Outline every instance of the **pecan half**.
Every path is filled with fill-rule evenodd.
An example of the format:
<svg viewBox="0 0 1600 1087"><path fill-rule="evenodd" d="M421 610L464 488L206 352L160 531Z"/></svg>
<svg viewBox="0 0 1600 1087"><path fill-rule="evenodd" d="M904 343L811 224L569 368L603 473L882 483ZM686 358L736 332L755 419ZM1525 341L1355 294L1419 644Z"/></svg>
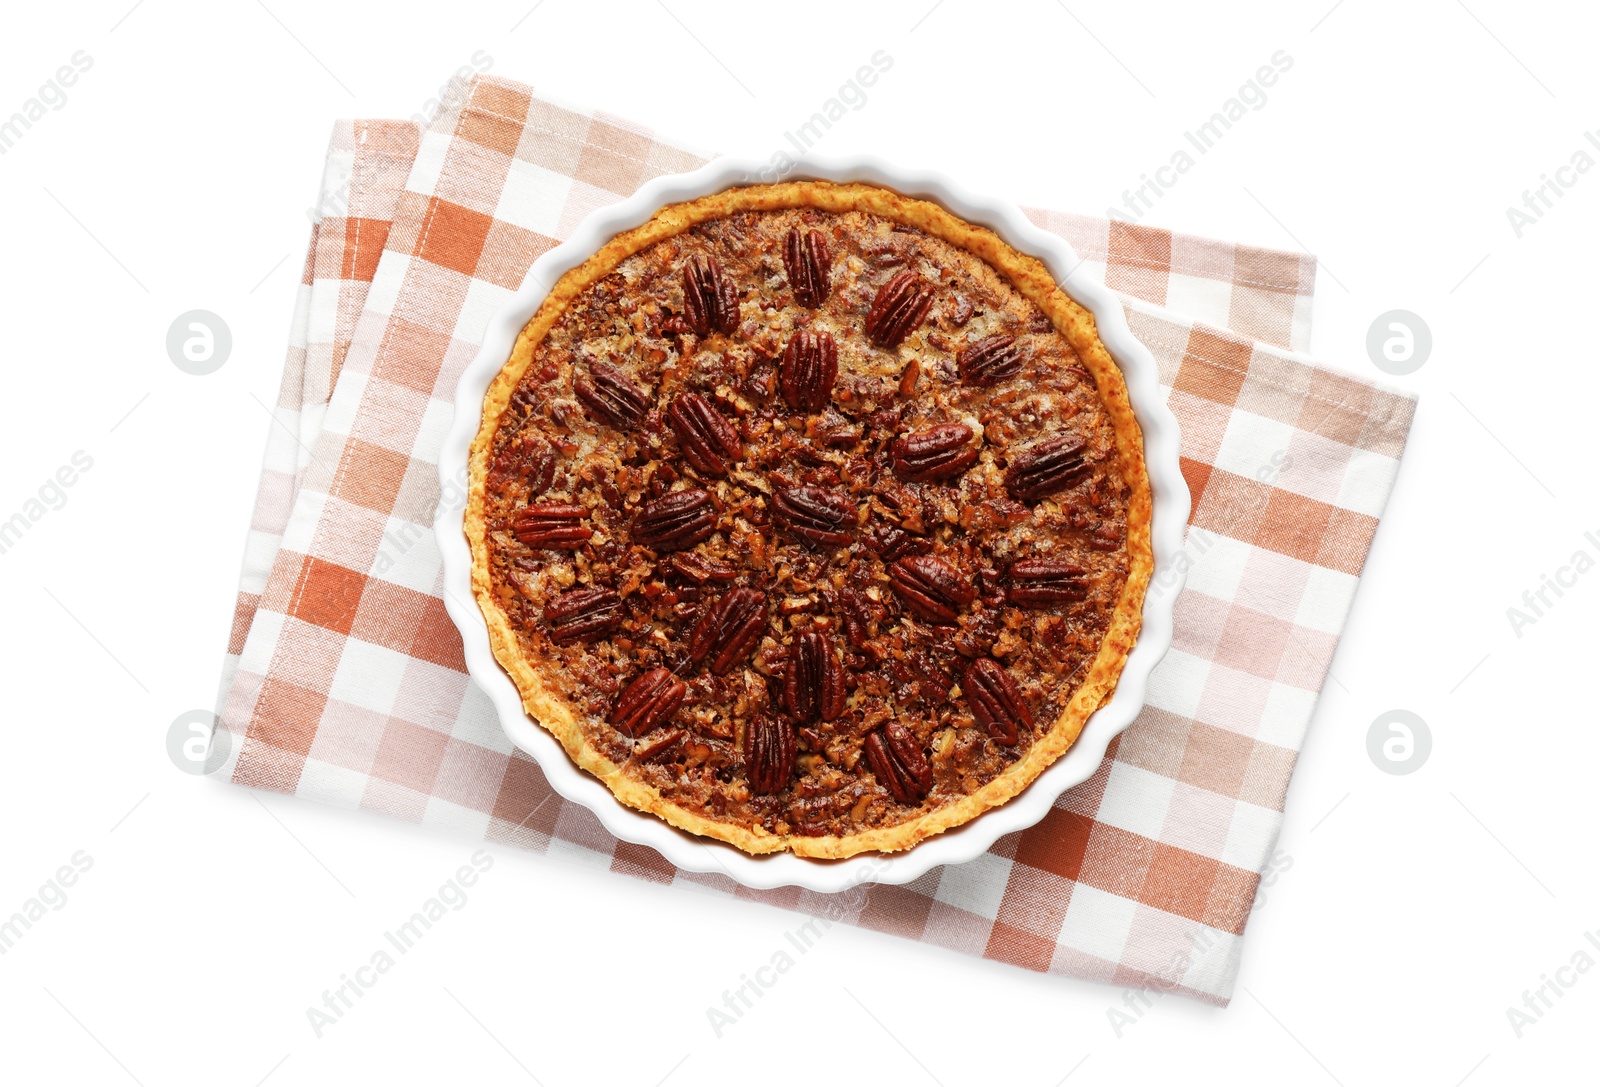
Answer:
<svg viewBox="0 0 1600 1087"><path fill-rule="evenodd" d="M976 310L972 301L966 295L957 295L948 309L948 319L953 326L962 327L974 316Z"/></svg>
<svg viewBox="0 0 1600 1087"><path fill-rule="evenodd" d="M674 753L687 734L681 729L672 729L663 733L657 738L645 744L635 746L632 756L636 761L647 762L662 761Z"/></svg>
<svg viewBox="0 0 1600 1087"><path fill-rule="evenodd" d="M549 603L543 613L553 640L559 643L595 641L618 629L624 616L620 596L610 589L592 587L566 592Z"/></svg>
<svg viewBox="0 0 1600 1087"><path fill-rule="evenodd" d="M1026 358L1025 348L1012 336L1004 333L989 336L969 343L957 353L956 361L958 372L962 380L970 385L989 386L1015 375L1021 368Z"/></svg>
<svg viewBox="0 0 1600 1087"><path fill-rule="evenodd" d="M865 254L870 262L879 267L888 267L905 264L915 254L915 244L900 234L885 239L866 243L863 247Z"/></svg>
<svg viewBox="0 0 1600 1087"><path fill-rule="evenodd" d="M926 319L934 301L935 287L912 270L902 270L879 289L866 317L865 328L869 339L879 347L891 349L897 346Z"/></svg>
<svg viewBox="0 0 1600 1087"><path fill-rule="evenodd" d="M664 667L655 667L641 674L630 683L618 700L610 716L610 723L622 733L632 738L640 737L669 721L683 703L688 693L688 686Z"/></svg>
<svg viewBox="0 0 1600 1087"><path fill-rule="evenodd" d="M1107 523L1097 527L1089 538L1089 546L1095 550L1104 551L1115 551L1121 549L1124 544L1122 535L1114 524Z"/></svg>
<svg viewBox="0 0 1600 1087"><path fill-rule="evenodd" d="M590 363L588 377L576 377L573 383L574 393L591 414L619 429L631 429L641 422L650 406L650 398L634 384L623 370L607 362L597 360Z"/></svg>
<svg viewBox="0 0 1600 1087"><path fill-rule="evenodd" d="M914 555L900 559L889 568L890 586L912 612L929 621L939 623L954 623L960 611L976 597L975 587L950 563L931 555Z"/></svg>
<svg viewBox="0 0 1600 1087"><path fill-rule="evenodd" d="M847 494L809 484L774 489L772 509L775 520L792 535L812 545L825 546L846 546L852 541L849 529L855 522L856 506Z"/></svg>
<svg viewBox="0 0 1600 1087"><path fill-rule="evenodd" d="M920 377L921 366L918 358L912 358L902 372L898 387L898 392L900 396L909 398L915 395Z"/></svg>
<svg viewBox="0 0 1600 1087"><path fill-rule="evenodd" d="M986 729L992 738L1005 745L1017 743L1020 728L1033 726L1032 713L1019 687L1003 666L992 658L984 657L976 660L967 668L963 681L963 691L977 723Z"/></svg>
<svg viewBox="0 0 1600 1087"><path fill-rule="evenodd" d="M666 565L670 571L696 583L715 582L727 582L735 579L737 573L732 567L702 555L686 553L675 553L668 558Z"/></svg>
<svg viewBox="0 0 1600 1087"><path fill-rule="evenodd" d="M822 412L831 400L832 390L838 375L837 348L831 332L803 329L796 332L790 340L782 356L779 373L782 393L785 402L793 411Z"/></svg>
<svg viewBox="0 0 1600 1087"><path fill-rule="evenodd" d="M683 285L685 304L685 318L690 327L698 336L705 337L714 331L730 335L736 328L739 320L739 309L734 284L723 273L720 263L712 256L697 254L686 260L683 269Z"/></svg>
<svg viewBox="0 0 1600 1087"><path fill-rule="evenodd" d="M717 518L710 495L702 489L692 488L669 493L644 505L635 518L631 529L634 542L658 552L687 550L707 538L715 531Z"/></svg>
<svg viewBox="0 0 1600 1087"><path fill-rule="evenodd" d="M928 759L913 735L899 721L890 721L881 730L870 733L866 738L863 746L870 767L880 783L899 803L909 805L920 802L932 788L932 770Z"/></svg>
<svg viewBox="0 0 1600 1087"><path fill-rule="evenodd" d="M821 439L824 445L830 448L841 449L851 447L860 441L863 435L862 427L845 424L826 428L821 433Z"/></svg>
<svg viewBox="0 0 1600 1087"><path fill-rule="evenodd" d="M1006 591L1006 602L1018 607L1029 608L1046 608L1060 604L1082 601L1088 596L1088 585L1084 579L1085 569L1063 559L1039 557L1016 561L1009 569L1010 583Z"/></svg>
<svg viewBox="0 0 1600 1087"><path fill-rule="evenodd" d="M857 649L864 649L872 638L874 617L867 597L859 589L845 588L838 591L836 610L850 644Z"/></svg>
<svg viewBox="0 0 1600 1087"><path fill-rule="evenodd" d="M589 541L592 531L585 521L589 512L584 506L553 502L529 504L518 511L513 520L512 527L513 534L518 541L533 547L576 551Z"/></svg>
<svg viewBox="0 0 1600 1087"><path fill-rule="evenodd" d="M772 794L784 789L792 776L797 747L795 731L790 723L779 718L762 716L750 719L745 722L743 750L750 790L759 794Z"/></svg>
<svg viewBox="0 0 1600 1087"><path fill-rule="evenodd" d="M738 433L731 422L700 394L688 392L676 397L668 410L668 422L678 438L683 458L695 469L705 475L721 476L726 474L731 464L741 459L743 452Z"/></svg>
<svg viewBox="0 0 1600 1087"><path fill-rule="evenodd" d="M875 551L885 564L890 564L907 555L927 553L934 546L932 541L915 535L899 528L880 524L875 526L866 540L867 546Z"/></svg>
<svg viewBox="0 0 1600 1087"><path fill-rule="evenodd" d="M825 633L813 630L798 635L789 655L783 693L785 708L800 722L832 721L843 712L845 700L844 670Z"/></svg>
<svg viewBox="0 0 1600 1087"><path fill-rule="evenodd" d="M1005 482L1008 492L1018 500L1036 500L1069 487L1082 479L1090 471L1084 457L1085 445L1080 437L1069 433L1037 443L1014 455L1005 474Z"/></svg>
<svg viewBox="0 0 1600 1087"><path fill-rule="evenodd" d="M948 479L960 475L977 462L978 450L973 444L973 431L962 423L938 425L903 436L892 443L890 450L892 466L896 476L907 482L930 482Z"/></svg>
<svg viewBox="0 0 1600 1087"><path fill-rule="evenodd" d="M808 309L818 308L828 296L831 286L831 257L826 237L820 231L812 230L804 233L797 227L792 227L786 236L784 258L786 273L797 304Z"/></svg>
<svg viewBox="0 0 1600 1087"><path fill-rule="evenodd" d="M745 587L737 587L724 594L704 613L691 632L689 646L691 659L697 664L709 658L711 671L717 675L725 674L733 665L746 658L754 648L766 626L765 593Z"/></svg>

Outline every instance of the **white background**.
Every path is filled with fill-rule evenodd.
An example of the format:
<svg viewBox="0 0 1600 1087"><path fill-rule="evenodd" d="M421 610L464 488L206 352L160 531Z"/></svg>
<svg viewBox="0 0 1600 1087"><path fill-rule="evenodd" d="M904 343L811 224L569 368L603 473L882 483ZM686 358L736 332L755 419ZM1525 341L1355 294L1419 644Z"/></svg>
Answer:
<svg viewBox="0 0 1600 1087"><path fill-rule="evenodd" d="M756 6L675 0L615 10L569 0L373 4L89 0L13 7L0 43L0 118L18 107L78 49L94 60L67 98L0 157L7 350L0 413L0 521L17 511L79 449L94 465L0 562L5 688L0 915L10 915L80 849L94 865L0 962L0 1079L117 1084L488 1083L942 1082L1459 1084L1591 1082L1600 969L1584 975L1519 1039L1505 1013L1600 931L1594 833L1598 730L1592 701L1600 574L1587 574L1518 638L1505 613L1600 530L1594 483L1597 172L1583 176L1518 239L1505 210L1572 157L1595 115L1594 29L1574 5L1449 0L1182 4L958 0ZM1025 203L1103 214L1280 49L1294 67L1144 218L1155 225L1317 254L1316 355L1376 378L1364 341L1376 314L1405 307L1432 327L1432 357L1402 384L1422 394L1409 449L1295 778L1280 846L1293 859L1250 923L1239 993L1226 1011L1169 996L1117 1036L1106 1015L1121 993L836 925L742 1020L716 1037L705 1010L780 949L799 916L500 849L469 899L319 1040L305 1014L478 849L478 843L178 774L163 749L167 727L180 712L211 705L322 154L335 116L411 116L479 49L500 73L723 150L765 156L879 49L894 65L817 150L877 153ZM163 348L171 319L195 307L220 313L233 329L233 357L208 378L180 373ZM1432 758L1411 776L1381 774L1365 751L1368 725L1395 707L1419 713L1432 728Z"/></svg>

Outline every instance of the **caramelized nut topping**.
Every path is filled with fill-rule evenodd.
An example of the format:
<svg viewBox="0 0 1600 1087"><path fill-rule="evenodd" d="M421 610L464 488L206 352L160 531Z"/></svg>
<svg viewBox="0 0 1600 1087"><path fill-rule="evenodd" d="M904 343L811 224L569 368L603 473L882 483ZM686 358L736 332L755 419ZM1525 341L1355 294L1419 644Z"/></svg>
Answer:
<svg viewBox="0 0 1600 1087"><path fill-rule="evenodd" d="M1098 653L1129 575L1129 488L1112 456L1117 434L1086 363L1029 298L982 259L922 230L864 212L805 207L751 211L702 221L629 256L566 305L509 397L488 455L484 503L490 582L524 655L552 696L572 711L583 743L664 804L703 819L796 842L894 827L969 796L1016 764L1066 708L1085 665Z"/></svg>
<svg viewBox="0 0 1600 1087"><path fill-rule="evenodd" d="M527 499L537 498L550 488L554 477L555 455L547 442L531 434L519 433L506 443L494 459L487 482L489 490L498 490L519 486L525 488Z"/></svg>

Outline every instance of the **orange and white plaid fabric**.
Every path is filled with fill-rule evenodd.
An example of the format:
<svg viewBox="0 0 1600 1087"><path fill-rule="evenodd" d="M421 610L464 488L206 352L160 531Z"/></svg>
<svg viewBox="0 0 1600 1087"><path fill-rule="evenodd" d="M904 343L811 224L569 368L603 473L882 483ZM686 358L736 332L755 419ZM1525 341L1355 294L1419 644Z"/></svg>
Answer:
<svg viewBox="0 0 1600 1087"><path fill-rule="evenodd" d="M221 698L225 699L266 578L272 567L328 403L391 225L397 200L414 161L421 131L411 121L342 121L334 125L317 204L310 210L312 234L291 324L290 342L252 517L221 688Z"/></svg>
<svg viewBox="0 0 1600 1087"><path fill-rule="evenodd" d="M589 860L638 878L698 884L1042 971L1186 993L1217 1004L1231 998L1243 933L1263 870L1270 869L1289 777L1398 465L1415 404L1412 397L1290 357L1309 346L1313 259L1048 211L1030 214L1061 235L1125 298L1132 330L1152 349L1183 434L1183 467L1195 499L1174 648L1152 678L1148 706L1089 781L1064 795L1040 825L1002 839L980 860L934 870L907 886L875 886L834 899L798 889L752 892L721 876L679 872L650 850L613 839L587 811L553 794L535 763L513 749L465 671L458 634L445 614L432 519L440 494L436 463L458 378L494 312L515 292L530 265L594 209L633 192L646 178L696 167L705 157L617 118L559 103L503 78L477 77L421 134L402 185L397 178L409 152L384 140L385 165L354 168L375 151L345 136L396 122L342 125L331 154L350 156L350 190L316 228L255 517L219 718L234 740L223 772L234 782L451 828L480 838ZM1155 592L1172 590L1159 570Z"/></svg>

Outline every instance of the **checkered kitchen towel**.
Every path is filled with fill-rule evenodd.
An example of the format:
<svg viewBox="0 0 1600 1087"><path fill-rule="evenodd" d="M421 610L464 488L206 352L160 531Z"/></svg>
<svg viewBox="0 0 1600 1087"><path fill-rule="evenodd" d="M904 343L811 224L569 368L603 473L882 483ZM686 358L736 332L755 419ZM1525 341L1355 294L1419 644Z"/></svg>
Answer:
<svg viewBox="0 0 1600 1087"><path fill-rule="evenodd" d="M1190 238L1139 226L1036 212L1038 223L1063 234L1126 300L1132 329L1152 349L1183 433L1183 467L1195 499L1174 648L1152 679L1148 706L1089 781L1064 795L1039 826L1004 838L980 860L838 899L794 889L751 892L720 876L678 872L650 850L614 840L586 810L555 797L535 764L509 746L486 699L466 678L458 635L446 615L431 522L439 491L435 464L460 371L474 354L490 315L514 293L530 264L592 210L632 192L645 178L698 166L703 157L620 120L557 103L501 78L479 77L423 132L377 263L356 259L349 217L319 224L309 289L334 281L334 356L344 356L291 504L279 476L295 455L287 425L274 428L241 596L237 670L224 690L220 719L234 739L224 771L232 781L457 829L493 841L584 857L643 879L684 880L1043 971L1186 993L1220 1005L1231 997L1243 931L1263 870L1269 868L1291 770L1393 479L1413 411L1413 399L1290 357L1307 346L1314 263L1311 258ZM280 412L306 418L307 382L290 374ZM336 332L359 309L347 348ZM291 349L289 371L309 354ZM266 564L265 541L282 540Z"/></svg>
<svg viewBox="0 0 1600 1087"><path fill-rule="evenodd" d="M258 603L277 552L334 387L392 223L397 201L416 156L420 131L408 121L341 121L334 127L317 203L309 212L313 219L312 234L291 324L290 341L252 519L219 699L225 699Z"/></svg>

